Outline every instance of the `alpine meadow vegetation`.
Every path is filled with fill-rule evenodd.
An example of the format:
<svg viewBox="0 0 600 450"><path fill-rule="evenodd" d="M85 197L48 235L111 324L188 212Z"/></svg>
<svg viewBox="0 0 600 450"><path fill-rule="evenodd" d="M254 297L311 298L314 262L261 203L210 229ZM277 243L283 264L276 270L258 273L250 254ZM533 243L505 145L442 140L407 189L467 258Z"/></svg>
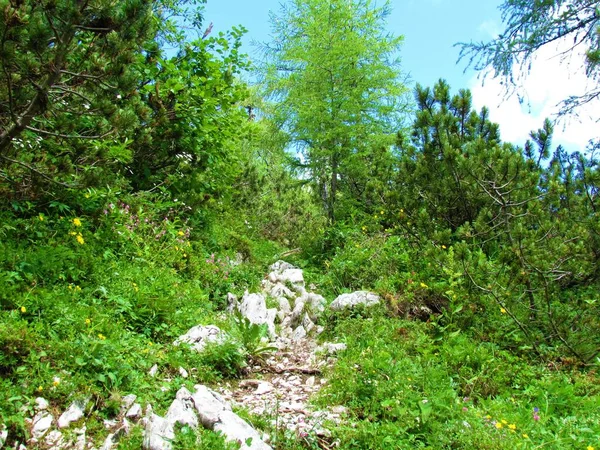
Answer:
<svg viewBox="0 0 600 450"><path fill-rule="evenodd" d="M213 34L201 0L43 0L0 0L0 448L44 448L31 443L35 399L43 396L53 412L65 410L75 399L85 398L87 437L98 448L110 433L104 424L119 415L122 399L131 393L163 414L179 387L234 385L274 351L266 328L227 312L230 293L238 297L260 286L269 266L281 258L303 269L308 282L330 302L339 295L363 289L377 293L384 301L376 307L325 312L316 325L324 327L318 341L345 343L347 347L322 374L327 381L311 400L311 407L344 406L343 421L327 424L328 435L291 435L274 419L236 408L236 412L269 437L274 449L600 449L600 202L599 142L592 139L584 152L553 145L554 121L547 120L522 143L506 142L486 107L475 111L470 90L453 90L443 78L432 86L413 84L401 62L403 37L385 31L392 3L367 0L287 0L271 18L273 42L263 43L255 61L241 51L244 26ZM564 99L563 116L597 97L600 1L504 0L505 31L493 42L462 44L462 52L476 68L509 78L515 65L526 64L539 47L565 36L585 47L590 90L584 97ZM228 449L241 447L212 431L181 425L171 446L175 449ZM196 325L218 324L233 340L213 343L200 353L172 342ZM142 449L144 427L138 423L114 445L119 449Z"/></svg>

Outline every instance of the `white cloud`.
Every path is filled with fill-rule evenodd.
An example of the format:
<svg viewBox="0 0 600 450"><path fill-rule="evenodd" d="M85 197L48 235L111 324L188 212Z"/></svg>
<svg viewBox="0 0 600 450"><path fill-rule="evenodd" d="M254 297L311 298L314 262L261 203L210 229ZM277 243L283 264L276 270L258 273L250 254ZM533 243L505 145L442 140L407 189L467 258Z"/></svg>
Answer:
<svg viewBox="0 0 600 450"><path fill-rule="evenodd" d="M523 146L529 136L530 131L540 129L545 118L555 119L559 109L558 104L570 96L583 94L589 86L593 86L585 75L583 64L584 58L583 54L573 54L566 59L555 55L567 48L563 42L554 48L543 48L537 53L530 70L516 69L515 74L518 80L522 74L522 87L517 91L522 97L520 102L518 95L506 96L506 90L500 79L494 79L490 76L484 77L484 81L476 76L470 82L474 106L477 110L486 105L490 110L490 119L500 125L500 131L503 140ZM568 151L584 150L589 140L600 137L600 100L578 110L579 116L559 120L555 127L554 145L563 144Z"/></svg>
<svg viewBox="0 0 600 450"><path fill-rule="evenodd" d="M493 20L487 20L480 24L478 30L479 32L489 36L490 38L495 39L500 33L502 31L500 26L497 21Z"/></svg>

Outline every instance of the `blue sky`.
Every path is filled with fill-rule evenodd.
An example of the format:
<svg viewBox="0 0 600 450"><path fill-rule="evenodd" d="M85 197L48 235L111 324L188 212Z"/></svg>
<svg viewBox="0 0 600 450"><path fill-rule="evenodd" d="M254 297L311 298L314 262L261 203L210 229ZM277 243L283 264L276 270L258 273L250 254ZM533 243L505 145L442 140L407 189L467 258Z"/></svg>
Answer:
<svg viewBox="0 0 600 450"><path fill-rule="evenodd" d="M483 86L478 74L471 70L465 71L466 61L456 65L459 52L455 42L489 40L501 30L500 0L391 0L393 11L387 22L388 30L396 35L403 35L405 40L401 55L404 71L410 74L413 81L430 87L440 78L447 79L454 92L462 88L472 89L475 108L489 107L492 120L499 122L503 139L523 146L530 130L542 127L543 119L556 113L556 103L581 88L586 81L584 75L573 70L566 66L560 64L553 56L559 49L549 49L538 57L525 84L524 91L527 102L521 103L515 98L504 99L502 87L498 81L488 78ZM205 25L214 24L213 33L227 30L234 26L243 25L248 31L244 39L244 51L252 57L257 56L253 41L266 42L270 41L269 11L279 13L281 0L208 0L204 12ZM599 117L600 108L596 105L582 115L583 120L563 122L556 127L555 144L562 143L572 150L581 150L598 127L594 121Z"/></svg>

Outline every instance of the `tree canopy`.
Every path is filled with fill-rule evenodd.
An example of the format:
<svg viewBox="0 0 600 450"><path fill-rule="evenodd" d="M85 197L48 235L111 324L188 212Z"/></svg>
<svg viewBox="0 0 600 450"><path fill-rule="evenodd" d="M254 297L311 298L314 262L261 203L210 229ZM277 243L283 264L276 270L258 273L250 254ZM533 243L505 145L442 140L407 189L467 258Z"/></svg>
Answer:
<svg viewBox="0 0 600 450"><path fill-rule="evenodd" d="M403 38L389 35L384 28L386 18L390 10L389 1L380 6L369 0L294 0L283 6L280 13L271 17L274 39L273 43L263 47L265 59L261 72L265 94L277 104L271 118L289 133L291 142L302 155L302 162L313 183L314 191L321 197L331 224L336 220L335 206L340 183L345 180L362 155L376 145L391 145L402 120L405 105L403 95L406 91L399 68L398 52Z"/></svg>

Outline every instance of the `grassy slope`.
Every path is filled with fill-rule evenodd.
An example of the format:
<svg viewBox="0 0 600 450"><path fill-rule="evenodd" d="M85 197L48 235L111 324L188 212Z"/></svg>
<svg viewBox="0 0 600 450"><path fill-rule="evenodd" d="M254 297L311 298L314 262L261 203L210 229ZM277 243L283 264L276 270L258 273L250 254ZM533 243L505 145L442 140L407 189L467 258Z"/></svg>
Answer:
<svg viewBox="0 0 600 450"><path fill-rule="evenodd" d="M26 438L25 416L30 415L32 398L44 396L56 411L64 410L74 395L92 397L88 433L100 440L106 434L101 421L116 414L121 396L135 392L143 402L151 402L159 413L165 410L179 386L201 382L212 383L238 374L243 362L234 348L221 348L202 356L170 346L174 338L196 324L218 323L235 333L235 328L221 313L224 295L256 286L280 250L275 244L250 240L238 232L202 234L178 219L170 204L160 208L134 202L115 204L101 215L5 214L0 251L2 285L0 325L0 421L9 425L10 439ZM340 404L349 407L350 419L334 431L332 440L339 440L342 448L480 448L495 449L538 448L559 449L597 447L600 434L600 386L596 372L540 364L477 339L464 330L446 330L431 322L417 322L393 317L382 309L326 318L329 339L345 341L349 346L330 375L331 382L315 402L323 405ZM360 287L368 263L360 259L365 250L358 244L335 261L326 275L319 275L321 269L308 267L307 276L331 296L343 287ZM224 448L222 440L210 433L181 433L178 448ZM405 256L400 256L403 265L393 280L382 279L377 287L383 293L413 276ZM314 435L301 440L288 439L267 428L277 440L277 448L312 448L318 444ZM119 448L140 448L141 430L136 428L131 437L121 442ZM179 378L178 367L197 368L190 379ZM158 363L162 377L150 378L147 369ZM247 260L239 265L231 264L240 250ZM164 385L163 376L174 379Z"/></svg>

